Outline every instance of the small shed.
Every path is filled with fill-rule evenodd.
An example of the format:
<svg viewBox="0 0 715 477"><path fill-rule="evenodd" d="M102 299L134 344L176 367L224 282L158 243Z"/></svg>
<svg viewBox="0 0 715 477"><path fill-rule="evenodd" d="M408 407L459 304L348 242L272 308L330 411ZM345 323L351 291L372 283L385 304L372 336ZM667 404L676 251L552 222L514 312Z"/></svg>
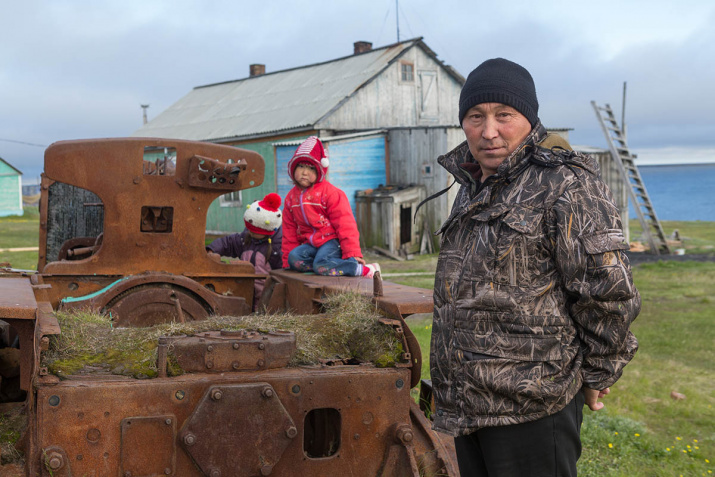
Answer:
<svg viewBox="0 0 715 477"><path fill-rule="evenodd" d="M361 235L361 246L366 249L372 247L378 247L386 249L393 253L411 254L419 252L423 233L430 233L423 230L423 222L421 214L414 220L417 207L426 197L426 188L421 185L410 184L401 186L395 185L388 185L356 192L355 197L356 219Z"/></svg>
<svg viewBox="0 0 715 477"><path fill-rule="evenodd" d="M0 156L0 217L15 215L23 216L21 172L2 158Z"/></svg>

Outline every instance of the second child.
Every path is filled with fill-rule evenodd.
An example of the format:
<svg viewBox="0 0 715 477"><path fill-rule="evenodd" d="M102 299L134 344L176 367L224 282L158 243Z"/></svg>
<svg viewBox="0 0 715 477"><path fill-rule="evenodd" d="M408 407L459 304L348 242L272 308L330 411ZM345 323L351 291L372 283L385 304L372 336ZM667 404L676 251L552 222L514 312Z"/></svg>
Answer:
<svg viewBox="0 0 715 477"><path fill-rule="evenodd" d="M371 279L380 268L378 263L366 264L362 256L356 222L346 194L340 189L329 183L325 177L329 164L322 142L315 136L311 136L300 145L288 164L288 172L295 185L288 193L285 199L283 223L283 242L282 247L283 267L303 272L314 272L321 275L340 276L365 276Z"/></svg>

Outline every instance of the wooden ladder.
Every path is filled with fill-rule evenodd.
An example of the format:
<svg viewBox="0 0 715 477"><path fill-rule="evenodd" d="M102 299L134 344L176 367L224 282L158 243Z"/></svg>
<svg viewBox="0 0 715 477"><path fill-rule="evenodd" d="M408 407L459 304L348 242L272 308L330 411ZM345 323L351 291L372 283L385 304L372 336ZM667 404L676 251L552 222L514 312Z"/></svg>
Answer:
<svg viewBox="0 0 715 477"><path fill-rule="evenodd" d="M670 254L671 252L661 225L657 217L649 196L638 169L634 161L634 157L630 152L627 144L625 135L617 123L610 105L606 104L605 107L598 106L595 101L591 101L604 133L608 141L612 156L618 165L628 189L632 204L638 216L644 234L650 246L651 252L657 255L662 254Z"/></svg>

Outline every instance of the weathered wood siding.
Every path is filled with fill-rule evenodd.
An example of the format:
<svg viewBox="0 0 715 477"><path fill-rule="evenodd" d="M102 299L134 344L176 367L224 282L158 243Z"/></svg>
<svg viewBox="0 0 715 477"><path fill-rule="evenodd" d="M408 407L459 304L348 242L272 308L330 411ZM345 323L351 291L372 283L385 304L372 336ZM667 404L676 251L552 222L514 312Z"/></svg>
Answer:
<svg viewBox="0 0 715 477"><path fill-rule="evenodd" d="M420 48L411 48L371 82L364 86L334 112L318 123L316 127L322 129L347 130L359 130L395 127L439 125L458 125L458 101L461 85ZM413 65L414 81L402 81L401 76L401 65L406 62Z"/></svg>
<svg viewBox="0 0 715 477"><path fill-rule="evenodd" d="M450 174L437 163L437 158L451 150L464 140L464 135L459 127L436 127L426 128L392 129L389 133L389 167L391 184L416 184L425 186L426 196L434 194L447 187L453 180ZM449 192L424 204L420 210L424 216L427 224L433 231L438 229L447 217L454 199L454 186Z"/></svg>
<svg viewBox="0 0 715 477"><path fill-rule="evenodd" d="M18 172L0 159L0 216L19 215L23 215L21 177Z"/></svg>

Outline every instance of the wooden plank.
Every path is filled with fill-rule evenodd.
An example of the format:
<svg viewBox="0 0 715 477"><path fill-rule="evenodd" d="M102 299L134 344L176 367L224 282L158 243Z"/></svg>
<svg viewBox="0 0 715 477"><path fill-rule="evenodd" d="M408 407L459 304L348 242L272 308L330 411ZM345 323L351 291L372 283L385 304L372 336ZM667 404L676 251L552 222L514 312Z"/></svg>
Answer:
<svg viewBox="0 0 715 477"><path fill-rule="evenodd" d="M0 318L7 319L23 319L34 320L37 308L37 304L29 278L2 278L0 281Z"/></svg>

